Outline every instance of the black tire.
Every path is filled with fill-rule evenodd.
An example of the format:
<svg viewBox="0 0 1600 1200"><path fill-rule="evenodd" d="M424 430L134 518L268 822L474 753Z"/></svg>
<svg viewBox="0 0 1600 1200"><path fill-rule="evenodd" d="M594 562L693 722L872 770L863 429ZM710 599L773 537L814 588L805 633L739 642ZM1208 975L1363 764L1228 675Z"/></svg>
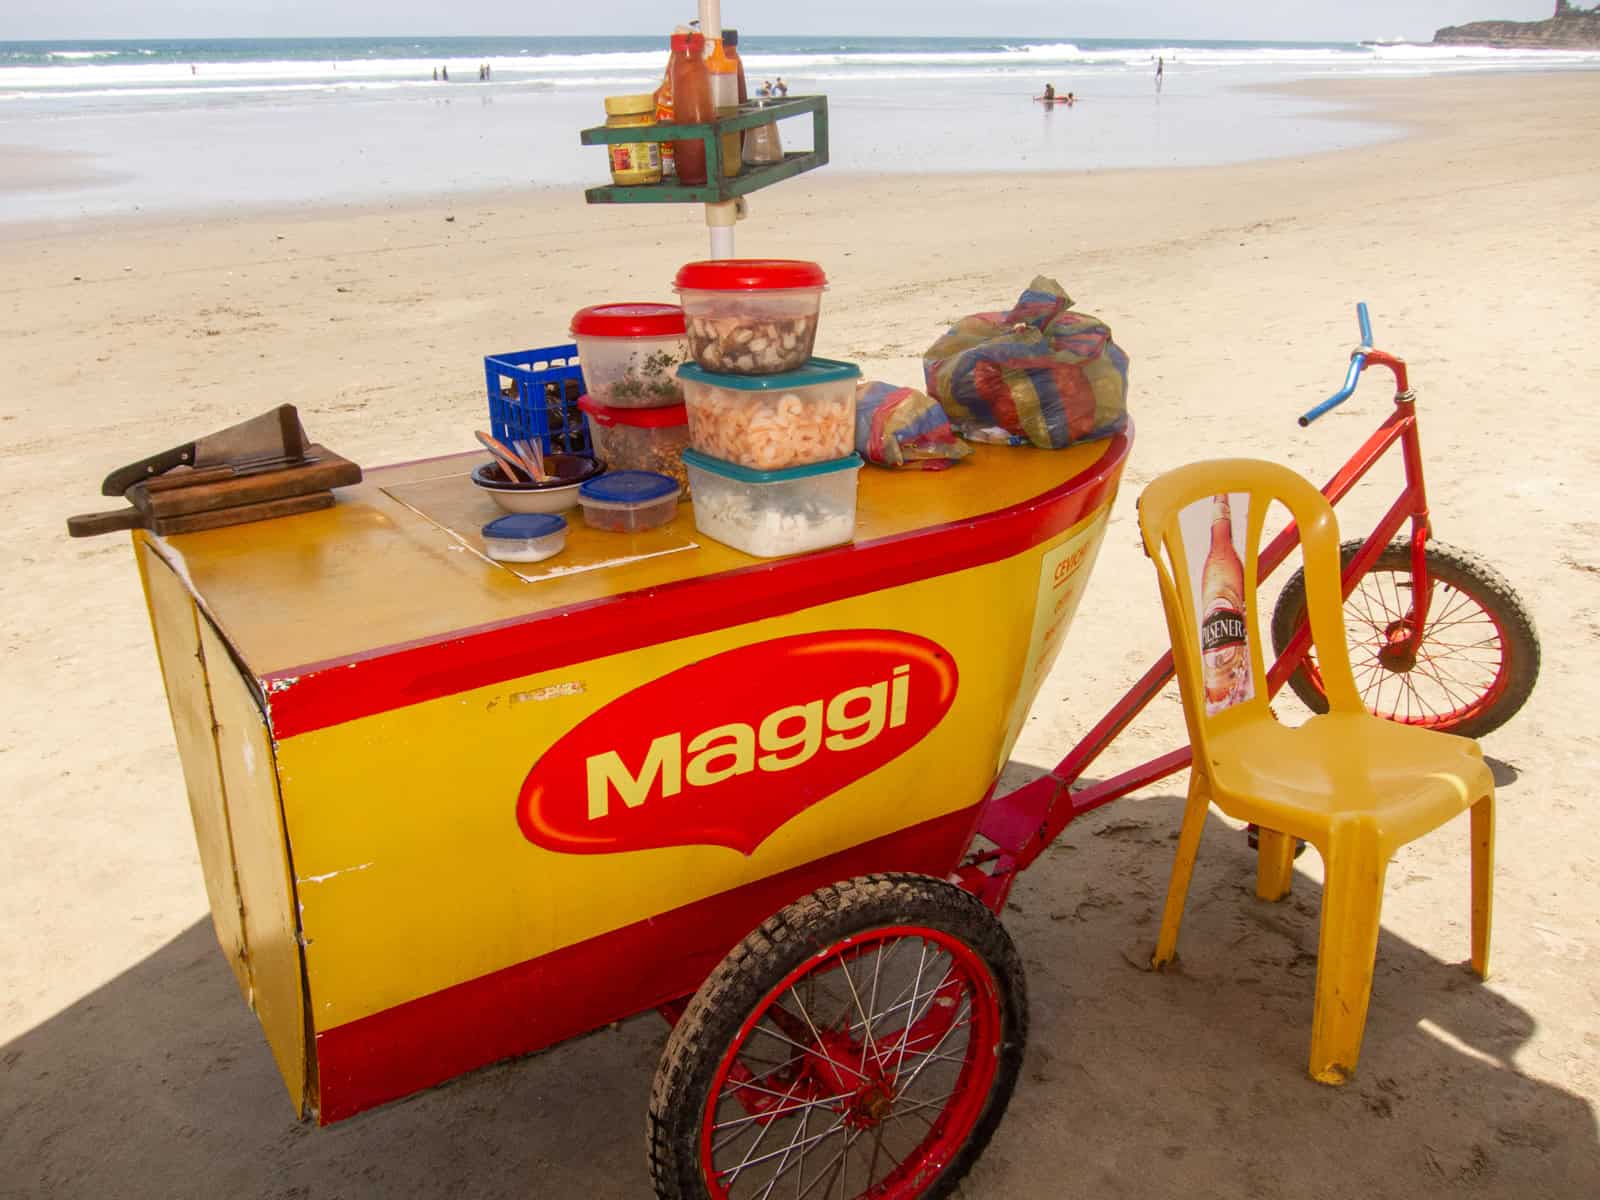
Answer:
<svg viewBox="0 0 1600 1200"><path fill-rule="evenodd" d="M879 1195L929 1197L947 1196L979 1157L1005 1112L1022 1062L1029 1018L1022 965L1005 927L976 898L948 883L916 874L872 875L820 889L769 918L728 955L697 991L670 1037L655 1077L648 1119L650 1171L661 1200L740 1200L796 1167L790 1160L797 1144L819 1175L829 1170L828 1154L842 1153L844 1179L828 1178L824 1191L852 1195L850 1165L872 1153L862 1186L887 1185ZM926 1067L947 1073L960 1057L952 1093L935 1102L911 1095ZM890 1124L915 1114L931 1132L909 1121L894 1126L896 1139L920 1139L902 1152L906 1168L888 1166ZM918 988L940 968L927 955L930 944L952 964L933 992ZM956 1000L949 990L959 971L977 985L969 998ZM913 964L912 949L922 945L910 991L889 989ZM750 1163L751 1176L720 1165L742 1152ZM881 987L885 1019L902 1009L903 1030L878 1019ZM763 1053L786 1060L759 1075ZM847 999L836 1021L831 1016L840 995L854 999ZM871 1129L873 1140L850 1156ZM898 1048L892 1081L885 1073ZM932 1043L906 1053L909 1042ZM753 1169L778 1159L766 1174ZM817 988L838 989L819 999ZM788 1040L784 1028L808 1044ZM836 1039L851 1039L842 1053Z"/></svg>
<svg viewBox="0 0 1600 1200"><path fill-rule="evenodd" d="M1496 570L1475 554L1429 539L1425 555L1434 590L1417 663L1385 663L1380 655L1385 626L1410 598L1411 542L1398 540L1383 549L1373 567L1345 602L1346 627L1357 684L1370 710L1380 717L1477 738L1501 726L1519 711L1533 690L1540 667L1540 646L1532 616L1513 588ZM1276 654L1281 654L1302 622L1305 608L1303 570L1297 570L1283 589L1273 612L1272 639ZM1298 697L1315 713L1328 711L1312 653L1287 681ZM1362 544L1352 540L1341 545L1341 566L1349 564ZM1449 642L1445 629L1472 639L1459 645Z"/></svg>

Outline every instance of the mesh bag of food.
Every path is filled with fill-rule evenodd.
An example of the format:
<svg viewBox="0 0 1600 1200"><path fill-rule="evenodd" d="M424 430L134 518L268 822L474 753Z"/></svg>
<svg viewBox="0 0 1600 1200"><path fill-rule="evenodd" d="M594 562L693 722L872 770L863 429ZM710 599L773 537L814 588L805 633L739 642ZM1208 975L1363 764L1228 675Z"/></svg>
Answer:
<svg viewBox="0 0 1600 1200"><path fill-rule="evenodd" d="M868 381L860 387L856 404L855 448L867 462L890 467L907 466L933 470L946 468L972 453L971 448L957 437L945 412L938 402L921 391L877 381Z"/></svg>
<svg viewBox="0 0 1600 1200"><path fill-rule="evenodd" d="M927 392L944 406L958 430L995 425L1041 448L1061 448L1115 433L1126 421L1127 356L1111 339L1111 330L1097 318L1070 310L1071 299L1054 279L1038 276L1009 312L982 313L960 319L923 354Z"/></svg>

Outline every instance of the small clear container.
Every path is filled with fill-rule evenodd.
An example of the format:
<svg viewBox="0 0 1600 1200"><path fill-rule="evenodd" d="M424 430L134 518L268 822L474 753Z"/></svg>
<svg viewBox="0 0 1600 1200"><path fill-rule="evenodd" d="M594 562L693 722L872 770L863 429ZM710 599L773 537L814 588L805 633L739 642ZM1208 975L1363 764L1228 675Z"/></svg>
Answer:
<svg viewBox="0 0 1600 1200"><path fill-rule="evenodd" d="M836 460L777 471L756 471L709 457L690 448L684 456L694 491L693 508L696 527L704 535L756 557L773 557L820 549L850 542L854 535L858 475L863 460L854 453Z"/></svg>
<svg viewBox="0 0 1600 1200"><path fill-rule="evenodd" d="M613 408L596 403L592 397L586 395L579 398L579 408L587 415L594 454L610 469L648 471L669 475L686 489L688 482L680 456L690 443L687 410L685 404L653 409Z"/></svg>
<svg viewBox="0 0 1600 1200"><path fill-rule="evenodd" d="M577 345L586 392L603 406L619 408L651 408L682 404L683 396L675 376L675 367L689 358L683 309L674 305L650 303L618 303L586 307L574 315L569 329Z"/></svg>
<svg viewBox="0 0 1600 1200"><path fill-rule="evenodd" d="M579 501L587 525L600 530L631 533L658 527L671 521L675 517L681 489L675 479L662 474L645 471L611 471L579 487Z"/></svg>
<svg viewBox="0 0 1600 1200"><path fill-rule="evenodd" d="M734 376L708 372L691 363L678 368L684 386L690 446L701 453L757 470L775 470L838 459L854 451L857 387L861 372L854 364L814 357L794 371L762 376Z"/></svg>
<svg viewBox="0 0 1600 1200"><path fill-rule="evenodd" d="M826 277L820 265L802 260L770 259L725 259L689 263L678 271L674 284L683 306L690 353L696 363L707 371L743 375L765 375L794 370L811 358Z"/></svg>
<svg viewBox="0 0 1600 1200"><path fill-rule="evenodd" d="M523 513L503 516L483 526L481 532L487 554L495 560L513 562L535 562L554 556L564 548L567 534L567 522L563 517L549 513Z"/></svg>

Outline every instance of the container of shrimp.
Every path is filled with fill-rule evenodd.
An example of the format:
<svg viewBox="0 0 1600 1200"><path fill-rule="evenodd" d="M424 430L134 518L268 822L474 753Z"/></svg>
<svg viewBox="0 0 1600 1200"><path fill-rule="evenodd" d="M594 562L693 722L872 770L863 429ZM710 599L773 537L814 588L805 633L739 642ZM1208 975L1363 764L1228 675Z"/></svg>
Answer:
<svg viewBox="0 0 1600 1200"><path fill-rule="evenodd" d="M854 536L858 474L863 460L855 453L830 461L772 471L754 470L707 456L691 448L684 457L694 489L693 508L696 528L707 536L756 557L772 557L799 553L851 542Z"/></svg>
<svg viewBox="0 0 1600 1200"><path fill-rule="evenodd" d="M795 370L765 376L738 376L708 372L694 364L685 364L677 371L685 393L690 445L701 453L756 470L776 470L838 459L853 453L857 382L862 372L853 364L814 357Z"/></svg>
<svg viewBox="0 0 1600 1200"><path fill-rule="evenodd" d="M587 307L576 312L569 327L579 352L587 394L601 404L616 408L651 408L682 404L683 397L674 372L677 365L688 359L684 311L676 305L649 303L614 303Z"/></svg>
<svg viewBox="0 0 1600 1200"><path fill-rule="evenodd" d="M795 370L811 357L826 277L821 267L812 261L778 259L727 259L692 262L679 269L674 283L683 307L690 353L698 365L708 371L744 375L765 375Z"/></svg>
<svg viewBox="0 0 1600 1200"><path fill-rule="evenodd" d="M597 402L593 396L587 394L579 398L578 406L587 416L591 440L596 456L612 470L639 470L668 474L687 489L687 477L680 456L690 441L685 403L653 408L612 407Z"/></svg>

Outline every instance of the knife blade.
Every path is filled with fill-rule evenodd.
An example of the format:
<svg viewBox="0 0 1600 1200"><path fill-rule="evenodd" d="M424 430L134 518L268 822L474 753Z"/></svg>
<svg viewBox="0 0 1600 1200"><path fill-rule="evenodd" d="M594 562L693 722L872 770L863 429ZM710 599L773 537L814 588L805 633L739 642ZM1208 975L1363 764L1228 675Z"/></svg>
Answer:
<svg viewBox="0 0 1600 1200"><path fill-rule="evenodd" d="M184 465L200 469L216 466L248 468L303 461L307 440L295 406L286 404L207 436L135 462L110 473L102 483L102 495L122 495L134 484Z"/></svg>

